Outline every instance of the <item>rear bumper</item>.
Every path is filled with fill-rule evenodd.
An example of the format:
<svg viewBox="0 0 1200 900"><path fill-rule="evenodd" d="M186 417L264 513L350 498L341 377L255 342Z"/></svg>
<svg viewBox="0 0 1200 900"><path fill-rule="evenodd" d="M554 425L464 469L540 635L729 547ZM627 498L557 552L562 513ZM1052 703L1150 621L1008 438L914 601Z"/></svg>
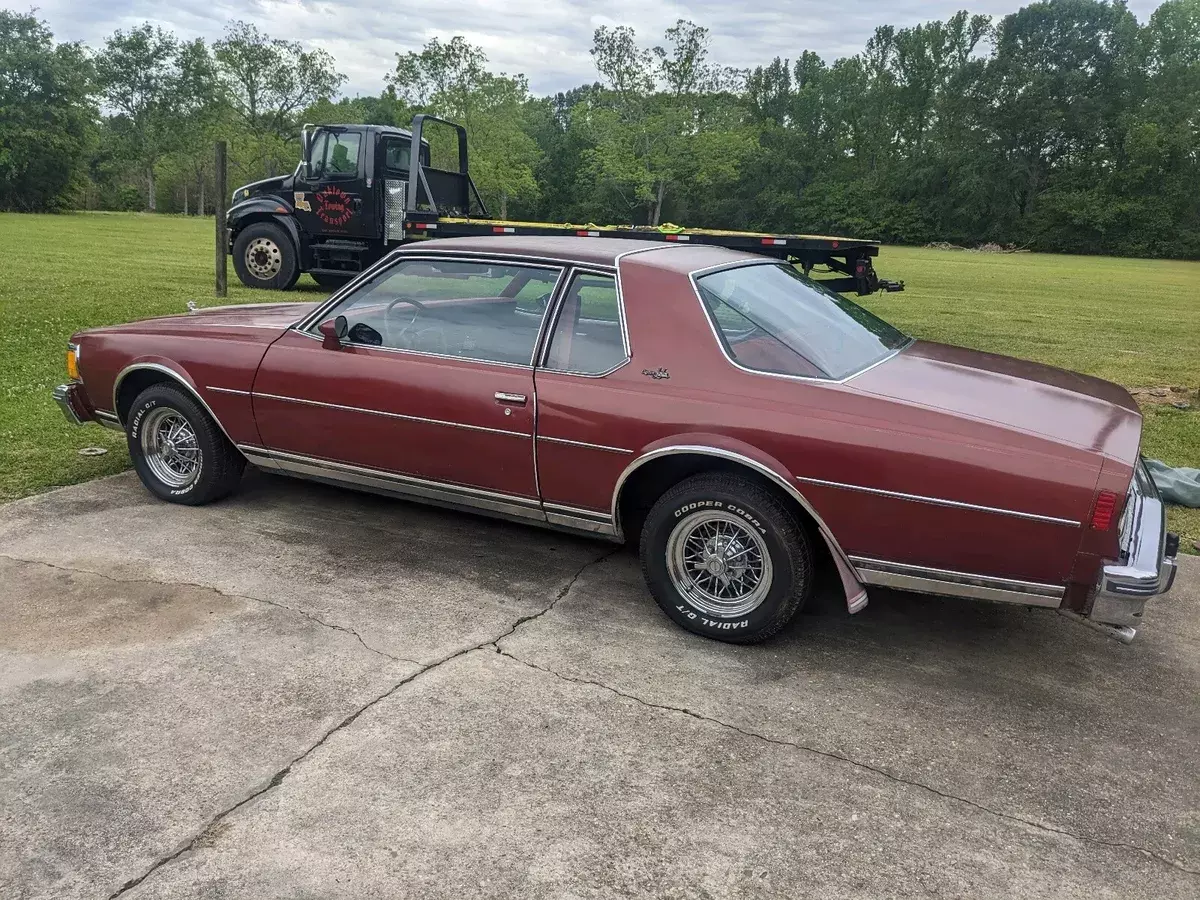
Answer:
<svg viewBox="0 0 1200 900"><path fill-rule="evenodd" d="M67 421L75 425L81 425L93 419L83 401L82 392L82 386L78 383L69 383L60 385L54 388L52 395Z"/></svg>
<svg viewBox="0 0 1200 900"><path fill-rule="evenodd" d="M1147 599L1169 592L1175 578L1178 537L1167 531L1165 507L1151 478L1139 461L1121 520L1121 558L1103 567L1094 599L1087 617L1095 622L1120 628L1135 629L1140 625Z"/></svg>

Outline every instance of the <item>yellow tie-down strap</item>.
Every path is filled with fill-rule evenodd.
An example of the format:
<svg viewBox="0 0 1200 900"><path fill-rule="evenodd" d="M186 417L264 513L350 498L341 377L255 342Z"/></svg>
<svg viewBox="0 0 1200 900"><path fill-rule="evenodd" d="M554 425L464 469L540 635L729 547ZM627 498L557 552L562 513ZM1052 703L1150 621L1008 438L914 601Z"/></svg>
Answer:
<svg viewBox="0 0 1200 900"><path fill-rule="evenodd" d="M440 217L434 221L438 223L520 228L554 228L575 232L632 232L646 234L745 237L756 238L775 238L795 240L842 241L859 244L877 244L877 241L840 236L774 233L713 229L688 228L670 223L665 223L659 226L632 225L608 225L541 222L515 220L456 217Z"/></svg>

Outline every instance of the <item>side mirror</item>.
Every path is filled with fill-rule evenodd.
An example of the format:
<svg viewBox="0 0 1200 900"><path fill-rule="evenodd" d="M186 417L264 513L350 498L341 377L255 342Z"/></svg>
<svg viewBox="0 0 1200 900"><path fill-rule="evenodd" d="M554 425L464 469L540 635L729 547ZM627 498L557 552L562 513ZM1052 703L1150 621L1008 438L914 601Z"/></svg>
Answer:
<svg viewBox="0 0 1200 900"><path fill-rule="evenodd" d="M323 336L323 348L335 350L341 349L348 332L348 321L344 315L339 315L335 319L329 320L319 325L318 330Z"/></svg>

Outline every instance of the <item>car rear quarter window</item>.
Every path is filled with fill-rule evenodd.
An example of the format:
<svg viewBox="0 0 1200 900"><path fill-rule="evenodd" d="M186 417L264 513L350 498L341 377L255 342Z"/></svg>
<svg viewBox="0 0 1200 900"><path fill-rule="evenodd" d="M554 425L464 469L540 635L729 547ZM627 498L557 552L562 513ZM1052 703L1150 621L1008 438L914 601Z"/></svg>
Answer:
<svg viewBox="0 0 1200 900"><path fill-rule="evenodd" d="M550 341L544 365L548 370L585 375L603 375L619 367L627 358L621 318L620 304L614 276L580 272L572 280L565 293Z"/></svg>
<svg viewBox="0 0 1200 900"><path fill-rule="evenodd" d="M767 373L835 380L843 379L874 364L909 342L904 334L862 307L783 264L754 264L715 271L695 278L703 305L728 356L744 368Z"/></svg>

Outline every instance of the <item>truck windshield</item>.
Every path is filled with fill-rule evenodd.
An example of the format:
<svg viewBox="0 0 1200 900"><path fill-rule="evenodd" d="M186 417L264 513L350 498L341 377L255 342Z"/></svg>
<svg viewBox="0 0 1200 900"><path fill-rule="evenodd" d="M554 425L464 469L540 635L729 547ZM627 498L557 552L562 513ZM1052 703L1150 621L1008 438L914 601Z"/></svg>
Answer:
<svg viewBox="0 0 1200 900"><path fill-rule="evenodd" d="M713 272L695 279L702 300L714 328L730 358L742 367L769 373L837 380L844 379L874 364L910 342L903 333L856 304L805 276L789 265L752 264Z"/></svg>

